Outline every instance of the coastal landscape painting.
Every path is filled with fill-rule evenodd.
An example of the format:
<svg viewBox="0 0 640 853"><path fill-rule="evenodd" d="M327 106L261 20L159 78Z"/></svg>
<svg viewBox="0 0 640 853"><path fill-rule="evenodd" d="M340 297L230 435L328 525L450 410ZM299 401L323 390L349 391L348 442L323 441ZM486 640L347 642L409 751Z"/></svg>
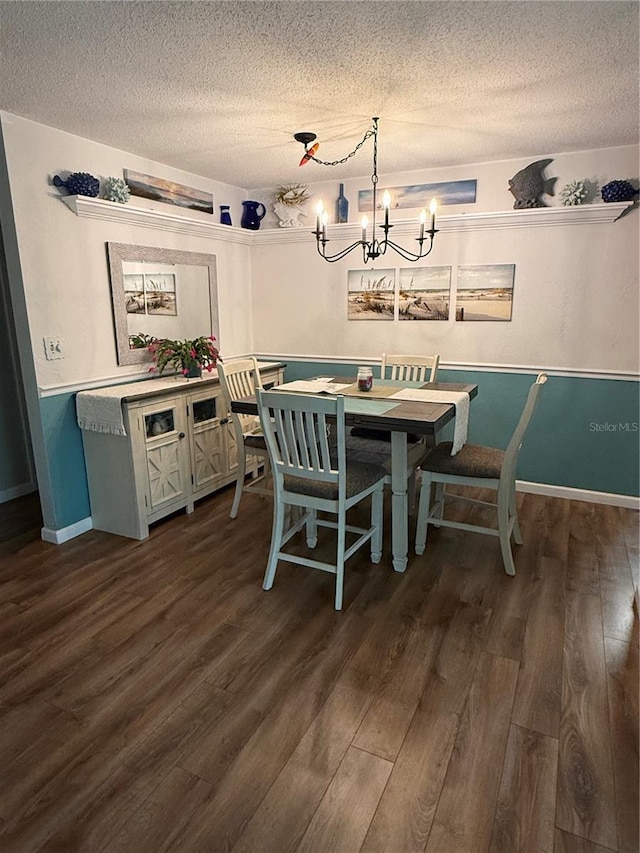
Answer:
<svg viewBox="0 0 640 853"><path fill-rule="evenodd" d="M451 273L451 266L418 267L403 268L399 270L398 314L399 320L448 320L450 305Z"/></svg>
<svg viewBox="0 0 640 853"><path fill-rule="evenodd" d="M440 206L446 205L475 203L476 197L477 179L393 187L385 187L391 195L391 209L414 208L427 208L434 197ZM372 211L372 190L360 190L358 196L359 211L363 212ZM379 189L377 197L377 209L382 209L382 197L383 191Z"/></svg>
<svg viewBox="0 0 640 853"><path fill-rule="evenodd" d="M348 320L394 320L395 269L370 270L366 269L348 271Z"/></svg>
<svg viewBox="0 0 640 853"><path fill-rule="evenodd" d="M124 178L130 189L132 195L153 200L172 204L206 213L213 214L214 208L212 194L185 186L175 182L125 169Z"/></svg>
<svg viewBox="0 0 640 853"><path fill-rule="evenodd" d="M513 291L515 272L515 264L492 264L484 265L459 266L457 272L456 321L510 321L512 317Z"/></svg>
<svg viewBox="0 0 640 853"><path fill-rule="evenodd" d="M158 273L160 274L127 274L123 275L125 291L125 306L128 314L139 314L177 316L176 285L176 279L174 274Z"/></svg>

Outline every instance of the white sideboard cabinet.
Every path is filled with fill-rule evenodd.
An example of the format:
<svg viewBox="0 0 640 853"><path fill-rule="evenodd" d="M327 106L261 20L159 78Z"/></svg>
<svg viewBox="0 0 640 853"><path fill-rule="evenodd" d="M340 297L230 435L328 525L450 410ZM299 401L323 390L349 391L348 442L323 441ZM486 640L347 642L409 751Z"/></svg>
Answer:
<svg viewBox="0 0 640 853"><path fill-rule="evenodd" d="M236 480L237 455L228 402L217 378L186 380L171 378L118 385L125 435L82 429L82 434L90 497L92 522L95 529L141 540L148 537L150 524L182 508L192 513L195 501ZM284 374L284 364L270 362L260 364L262 384L267 387L281 382ZM100 396L100 389L90 393Z"/></svg>

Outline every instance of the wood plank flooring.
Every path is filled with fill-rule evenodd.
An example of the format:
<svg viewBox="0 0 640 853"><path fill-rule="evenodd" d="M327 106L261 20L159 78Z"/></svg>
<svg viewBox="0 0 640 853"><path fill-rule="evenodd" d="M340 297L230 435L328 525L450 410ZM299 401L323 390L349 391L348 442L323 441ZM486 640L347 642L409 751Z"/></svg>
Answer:
<svg viewBox="0 0 640 853"><path fill-rule="evenodd" d="M638 578L638 512L532 495L518 495L525 544L515 549L517 576L505 576L496 539L462 531L432 528L424 556L411 555L406 574L393 573L388 540L381 564L372 565L364 548L347 565L344 611L334 612L332 576L281 563L271 592L260 589L271 533L270 503L245 494L237 521L229 519L232 488L200 502L192 515L178 514L154 526L149 541L138 542L93 531L57 547L40 541L38 502L29 496L0 506L0 852L5 853L162 853L551 853L638 853L638 617L633 608L633 580ZM459 507L459 517L482 521L484 510ZM323 531L318 551L331 552L331 531Z"/></svg>

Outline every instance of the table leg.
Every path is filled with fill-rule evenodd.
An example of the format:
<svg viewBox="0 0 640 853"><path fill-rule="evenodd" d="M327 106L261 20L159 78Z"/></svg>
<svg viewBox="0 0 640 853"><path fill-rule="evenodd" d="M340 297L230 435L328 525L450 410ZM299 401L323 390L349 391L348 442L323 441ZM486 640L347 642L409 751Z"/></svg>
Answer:
<svg viewBox="0 0 640 853"><path fill-rule="evenodd" d="M391 435L391 476L392 498L392 543L393 567L396 572L404 572L406 568L408 559L408 525L407 462L407 436L405 432L393 431Z"/></svg>

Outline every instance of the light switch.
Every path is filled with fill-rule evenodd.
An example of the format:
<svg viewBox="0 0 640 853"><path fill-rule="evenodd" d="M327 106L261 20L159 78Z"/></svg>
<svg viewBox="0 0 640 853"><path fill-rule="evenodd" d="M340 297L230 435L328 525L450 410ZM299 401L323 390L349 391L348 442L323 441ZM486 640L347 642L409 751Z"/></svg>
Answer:
<svg viewBox="0 0 640 853"><path fill-rule="evenodd" d="M55 336L53 337L44 337L43 340L44 347L47 360L64 359L63 343L63 339L59 337Z"/></svg>

